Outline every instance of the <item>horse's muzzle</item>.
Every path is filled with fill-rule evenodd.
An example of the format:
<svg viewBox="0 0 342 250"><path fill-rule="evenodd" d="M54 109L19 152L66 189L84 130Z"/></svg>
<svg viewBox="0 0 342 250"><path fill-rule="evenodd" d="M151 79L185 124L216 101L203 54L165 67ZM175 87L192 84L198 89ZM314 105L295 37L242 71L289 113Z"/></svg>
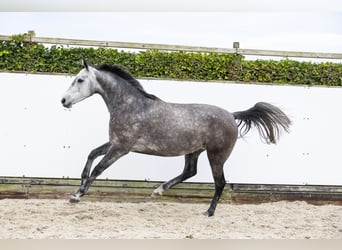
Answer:
<svg viewBox="0 0 342 250"><path fill-rule="evenodd" d="M61 101L62 105L67 108L71 108L72 104L70 100L69 102L64 96Z"/></svg>

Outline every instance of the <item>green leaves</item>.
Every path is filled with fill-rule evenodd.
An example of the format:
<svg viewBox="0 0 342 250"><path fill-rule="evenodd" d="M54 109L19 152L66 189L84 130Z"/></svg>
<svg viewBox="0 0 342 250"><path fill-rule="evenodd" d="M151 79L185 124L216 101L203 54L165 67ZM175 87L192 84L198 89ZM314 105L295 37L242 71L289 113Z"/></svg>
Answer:
<svg viewBox="0 0 342 250"><path fill-rule="evenodd" d="M94 65L109 64L118 64L128 70L136 77L151 77L184 80L194 80L207 81L216 80L250 82L264 82L284 84L342 86L342 65L338 63L321 63L301 62L285 59L279 61L269 60L245 60L243 56L236 54L196 53L179 51L175 52L170 52L151 50L132 52L106 48L64 47L59 45L47 46L41 44L25 42L28 34L12 36L11 41L0 41L0 71L16 71L75 74L81 69L80 62L83 58Z"/></svg>

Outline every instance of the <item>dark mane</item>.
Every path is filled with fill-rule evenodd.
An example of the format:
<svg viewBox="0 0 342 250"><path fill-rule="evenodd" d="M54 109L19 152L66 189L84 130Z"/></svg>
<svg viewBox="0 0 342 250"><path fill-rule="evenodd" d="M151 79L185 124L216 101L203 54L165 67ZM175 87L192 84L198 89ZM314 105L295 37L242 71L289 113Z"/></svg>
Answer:
<svg viewBox="0 0 342 250"><path fill-rule="evenodd" d="M157 97L153 95L146 92L143 88L139 81L134 78L131 74L124 70L120 67L116 65L111 66L105 64L98 67L96 68L99 70L106 71L114 74L120 77L125 80L132 86L135 88L146 97L154 100L158 99Z"/></svg>

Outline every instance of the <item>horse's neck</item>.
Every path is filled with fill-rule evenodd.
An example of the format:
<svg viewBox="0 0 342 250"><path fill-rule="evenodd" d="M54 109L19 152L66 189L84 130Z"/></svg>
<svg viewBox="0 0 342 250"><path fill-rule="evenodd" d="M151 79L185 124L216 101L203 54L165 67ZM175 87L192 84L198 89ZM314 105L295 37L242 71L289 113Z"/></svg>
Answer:
<svg viewBox="0 0 342 250"><path fill-rule="evenodd" d="M140 112L141 108L145 107L144 103L148 101L146 97L145 97L129 86L123 86L122 83L116 83L115 87L111 86L107 86L107 87L103 89L103 93L100 93L106 105L111 116L117 115L121 112Z"/></svg>

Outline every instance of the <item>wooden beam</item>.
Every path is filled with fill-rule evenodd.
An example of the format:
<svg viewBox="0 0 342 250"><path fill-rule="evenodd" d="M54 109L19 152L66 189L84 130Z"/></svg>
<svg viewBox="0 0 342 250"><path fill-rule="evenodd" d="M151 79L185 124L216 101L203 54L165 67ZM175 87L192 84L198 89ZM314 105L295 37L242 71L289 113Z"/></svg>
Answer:
<svg viewBox="0 0 342 250"><path fill-rule="evenodd" d="M288 51L268 50L245 49L239 49L238 48L237 53L244 55L268 56L275 57L290 57L305 58L326 59L342 59L342 54L340 53L328 53L312 52L308 52Z"/></svg>
<svg viewBox="0 0 342 250"><path fill-rule="evenodd" d="M164 193L164 195L155 199L150 196L153 190L161 184L161 182L149 181L104 180L100 179L94 182L89 191L83 200L110 201L118 202L123 201L135 202L154 201L199 202L209 203L214 193L214 187L213 183L195 183L187 182L179 184ZM325 204L330 203L342 205L342 186L302 185L251 184L235 184L227 183L220 202L239 203L258 203L285 200L302 200L316 204ZM9 198L35 198L68 199L70 195L78 189L80 183L80 179L58 178L11 177L0 177L0 199Z"/></svg>
<svg viewBox="0 0 342 250"><path fill-rule="evenodd" d="M162 44L144 43L122 42L109 41L89 40L72 39L60 38L38 37L27 37L25 40L29 42L47 44L56 44L65 45L80 46L101 47L142 50L151 49L170 51L202 52L203 53L225 53L232 54L237 53L243 55L265 56L272 57L293 57L304 58L327 59L342 59L342 53L334 53L312 52L285 51L271 50L244 49L238 48L226 48L210 47L196 46L178 45ZM0 40L5 41L11 40L11 36L0 35Z"/></svg>

